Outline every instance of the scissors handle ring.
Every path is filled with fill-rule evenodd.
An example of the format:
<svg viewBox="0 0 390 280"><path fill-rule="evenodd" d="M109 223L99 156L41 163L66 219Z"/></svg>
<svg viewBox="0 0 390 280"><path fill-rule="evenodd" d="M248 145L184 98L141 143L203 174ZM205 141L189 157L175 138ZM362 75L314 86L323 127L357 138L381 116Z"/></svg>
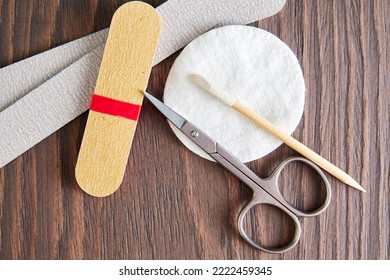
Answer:
<svg viewBox="0 0 390 280"><path fill-rule="evenodd" d="M269 204L273 205L273 203L261 202L257 199L252 199L247 203L241 211L238 218L238 228L239 232L243 239L255 248L262 250L269 253L283 253L293 248L298 242L300 238L301 232L301 226L299 221L297 217L293 214L288 211L284 211L290 217L293 222L295 227L294 235L289 243L281 247L274 247L266 246L262 245L251 238L246 232L244 228L244 219L249 210L255 206L259 204Z"/></svg>
<svg viewBox="0 0 390 280"><path fill-rule="evenodd" d="M274 194L279 200L284 202L284 206L288 208L292 212L296 215L304 217L312 217L321 214L329 206L331 199L331 189L330 184L326 176L320 168L315 164L309 160L303 157L298 156L294 156L289 158L285 160L277 167L273 173L267 180L272 181L273 185L276 189L276 193ZM307 165L313 169L321 178L324 185L326 191L326 195L324 201L320 207L314 210L308 211L304 211L290 205L284 198L279 189L279 181L281 174L282 170L290 163L295 161L299 161Z"/></svg>
<svg viewBox="0 0 390 280"><path fill-rule="evenodd" d="M244 206L239 215L238 220L238 229L241 236L252 246L258 249L271 253L283 253L293 248L298 243L301 233L301 226L297 216L310 217L318 215L324 211L329 205L331 197L331 190L329 182L325 175L319 167L310 161L302 157L291 157L282 162L275 170L273 174L269 178L265 179L262 183L267 186L267 190L270 194L264 195L264 190L260 188L253 188L254 191L252 199ZM300 161L310 166L315 172L319 174L325 186L326 192L326 196L324 202L318 209L308 212L300 210L290 205L284 198L280 192L279 187L279 178L283 169L290 163L294 161ZM272 205L280 209L290 217L294 224L295 228L294 236L288 244L281 247L271 247L262 245L251 238L244 229L244 219L250 209L259 204L267 204Z"/></svg>

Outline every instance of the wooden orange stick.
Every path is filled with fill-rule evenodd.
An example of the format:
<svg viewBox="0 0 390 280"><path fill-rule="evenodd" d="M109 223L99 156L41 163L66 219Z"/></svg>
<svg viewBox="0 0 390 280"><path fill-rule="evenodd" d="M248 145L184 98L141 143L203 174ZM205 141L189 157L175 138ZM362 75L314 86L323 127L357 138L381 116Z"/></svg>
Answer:
<svg viewBox="0 0 390 280"><path fill-rule="evenodd" d="M344 183L362 192L366 192L364 188L357 183L352 177L301 143L253 111L232 95L220 88L214 86L204 77L198 74L191 74L189 78L198 86L224 103L239 112L253 122L258 126L284 142L284 143L322 168Z"/></svg>
<svg viewBox="0 0 390 280"><path fill-rule="evenodd" d="M122 182L136 127L143 97L143 91L146 89L161 28L161 21L158 13L150 6L142 2L130 2L121 6L114 15L109 32L94 94L92 98L91 106L76 166L76 179L81 188L90 195L101 197L109 195L119 188Z"/></svg>

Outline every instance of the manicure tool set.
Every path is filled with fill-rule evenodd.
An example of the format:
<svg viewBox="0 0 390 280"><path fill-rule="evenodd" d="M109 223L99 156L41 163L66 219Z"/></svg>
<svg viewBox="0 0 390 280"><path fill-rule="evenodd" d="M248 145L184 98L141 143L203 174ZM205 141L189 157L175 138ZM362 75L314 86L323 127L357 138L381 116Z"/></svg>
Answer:
<svg viewBox="0 0 390 280"><path fill-rule="evenodd" d="M215 13L220 1L211 1L169 0L156 10L144 3L135 1L125 4L115 13L109 32L105 31L69 44L63 50L70 50L67 62L59 60L50 54L59 50L51 50L45 55L53 58L49 78L47 72L38 74L34 83L42 83L29 92L29 84L21 85L19 90L9 86L12 94L1 100L0 123L0 130L2 134L0 138L0 166L3 166L86 110L90 111L81 146L75 172L77 181L83 191L93 196L100 197L108 196L117 190L122 183L144 96L168 119L170 123L211 158L235 175L253 191L252 197L240 211L237 221L238 230L243 239L255 248L272 253L281 253L292 249L297 243L301 235L301 227L297 216L312 217L320 214L328 207L331 197L331 190L329 182L320 167L337 177L344 182L360 190L365 191L350 176L328 168L330 163L323 164L322 158L311 157L300 146L277 128L252 112L235 99L231 100L221 95L221 91L210 85L214 81L207 81L206 77L197 76L197 86L217 97L223 103L238 111L263 129L271 133L286 144L293 143L291 147L306 157L289 157L277 167L271 176L265 179L261 178L254 173L238 158L202 130L202 126L192 122L145 91L152 66L187 44L198 36L217 25L246 24L275 13L283 7L285 1L223 1L228 8L225 14ZM308 212L302 211L290 205L279 191L279 181L282 170L291 162L299 162L307 165L319 175L325 187L326 197L318 209ZM252 208L260 204L269 204L275 206L291 218L295 227L294 235L288 244L278 248L263 245L245 230L245 221L251 218L249 213ZM186 10L189 4L197 14L207 11L208 19L203 22L197 19L186 27L188 20L185 15L175 13L176 17L172 18L172 11ZM0 70L0 80L3 80L6 88L10 72L20 73L23 61ZM75 80L75 84L66 90L58 86L68 86L57 82L64 79ZM43 119L39 113L43 103L49 110ZM37 64L43 57L38 56L30 59L28 63ZM254 9L260 2L268 3L269 7ZM62 97L46 99L48 93L54 96L65 93ZM28 124L27 134L24 128ZM74 79L81 75L82 79Z"/></svg>

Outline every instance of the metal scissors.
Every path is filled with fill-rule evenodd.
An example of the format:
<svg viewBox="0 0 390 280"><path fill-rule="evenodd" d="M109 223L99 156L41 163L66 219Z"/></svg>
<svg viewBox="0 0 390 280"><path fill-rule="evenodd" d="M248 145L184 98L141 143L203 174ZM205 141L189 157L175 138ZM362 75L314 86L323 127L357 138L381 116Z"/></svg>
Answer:
<svg viewBox="0 0 390 280"><path fill-rule="evenodd" d="M261 179L246 166L219 144L207 135L200 129L177 113L160 101L148 93L144 92L146 98L173 124L214 159L216 161L234 174L243 182L253 190L253 196L244 206L240 212L238 218L238 229L240 234L251 246L264 251L272 253L282 253L291 249L298 243L301 233L301 227L297 216L310 217L318 215L324 211L329 205L331 197L331 190L330 185L325 175L320 168L310 161L302 157L295 157L289 158L284 161L276 168L271 176L266 179ZM279 179L281 172L289 163L295 161L300 161L308 165L312 168L319 174L325 184L326 194L324 202L318 209L308 212L302 211L293 207L284 199L279 190ZM295 232L293 238L288 244L281 247L274 247L264 246L250 237L244 229L244 219L249 210L259 204L270 204L280 209L288 215L292 220L295 226Z"/></svg>

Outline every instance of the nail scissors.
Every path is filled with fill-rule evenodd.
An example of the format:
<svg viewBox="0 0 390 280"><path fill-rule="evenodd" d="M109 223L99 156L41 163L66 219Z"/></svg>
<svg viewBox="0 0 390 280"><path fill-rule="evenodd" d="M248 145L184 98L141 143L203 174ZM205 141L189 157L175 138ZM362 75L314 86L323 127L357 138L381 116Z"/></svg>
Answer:
<svg viewBox="0 0 390 280"><path fill-rule="evenodd" d="M235 175L243 182L252 189L253 193L252 197L241 210L238 216L238 229L241 236L252 246L258 249L271 253L282 253L291 249L298 243L301 233L301 227L297 216L310 217L318 215L324 211L329 205L331 197L331 190L330 185L325 175L319 167L310 161L302 157L292 157L285 160L276 168L271 176L266 179L261 179L246 166L219 144L203 132L197 127L150 94L144 92L146 98L172 123L216 161ZM286 165L294 161L300 161L310 166L313 170L319 174L325 186L326 192L326 196L324 202L318 209L308 212L302 211L290 205L283 197L279 190L279 179L281 172L286 166ZM244 219L249 210L259 204L270 204L277 207L288 215L295 225L295 231L292 240L286 245L277 248L263 245L251 238L244 229Z"/></svg>

